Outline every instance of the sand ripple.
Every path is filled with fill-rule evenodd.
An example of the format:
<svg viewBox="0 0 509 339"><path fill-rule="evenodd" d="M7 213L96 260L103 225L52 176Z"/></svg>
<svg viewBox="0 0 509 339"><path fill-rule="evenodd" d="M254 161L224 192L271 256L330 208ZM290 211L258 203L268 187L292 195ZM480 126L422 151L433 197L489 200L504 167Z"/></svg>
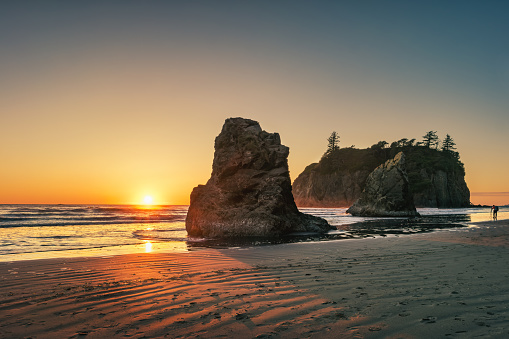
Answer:
<svg viewBox="0 0 509 339"><path fill-rule="evenodd" d="M0 335L5 338L17 338L37 334L37 338L74 337L100 338L111 337L230 337L232 332L245 337L268 336L286 337L305 336L330 330L330 324L345 318L339 307L321 296L297 289L290 283L267 272L263 269L246 264L215 251L203 251L204 257L199 254L166 254L128 255L108 258L28 261L2 265L2 286L0 290L3 301L1 306Z"/></svg>

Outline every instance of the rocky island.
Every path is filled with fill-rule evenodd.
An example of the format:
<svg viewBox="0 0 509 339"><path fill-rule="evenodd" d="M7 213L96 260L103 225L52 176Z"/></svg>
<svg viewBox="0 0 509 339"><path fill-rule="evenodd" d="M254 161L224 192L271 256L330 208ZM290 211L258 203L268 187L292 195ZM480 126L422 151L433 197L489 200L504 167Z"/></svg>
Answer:
<svg viewBox="0 0 509 339"><path fill-rule="evenodd" d="M199 185L192 190L190 205L186 219L186 230L190 236L226 238L241 237L276 237L293 232L325 232L331 229L327 221L321 218L301 213L297 208L293 197L288 165L289 148L281 144L279 134L263 131L257 121L240 118L230 118L225 121L221 133L215 138L215 150L211 176L206 185Z"/></svg>
<svg viewBox="0 0 509 339"><path fill-rule="evenodd" d="M402 139L391 144L381 141L366 149L359 149L352 147L342 148L336 147L325 153L320 162L309 165L295 180L293 184L293 192L296 204L301 207L349 207L359 198L366 185L367 178L373 170L400 152L404 152L406 159L406 168L409 184L409 191L417 207L451 208L470 207L470 192L465 181L465 170L463 164L459 159L459 154L451 147L444 149L430 143L420 142L416 143L415 140Z"/></svg>
<svg viewBox="0 0 509 339"><path fill-rule="evenodd" d="M406 217L419 216L416 210L412 196L409 191L409 183L406 171L405 162L405 156L403 152L399 152L394 158L377 167L368 177L366 181L365 187L360 197L346 212L356 216L383 217Z"/></svg>

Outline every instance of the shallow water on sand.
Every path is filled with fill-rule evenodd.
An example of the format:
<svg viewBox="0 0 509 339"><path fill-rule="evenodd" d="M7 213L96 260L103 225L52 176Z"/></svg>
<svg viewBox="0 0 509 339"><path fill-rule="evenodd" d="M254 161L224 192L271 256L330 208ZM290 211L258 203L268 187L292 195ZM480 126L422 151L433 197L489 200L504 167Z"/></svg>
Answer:
<svg viewBox="0 0 509 339"><path fill-rule="evenodd" d="M107 255L136 252L167 251L185 251L205 247L220 247L253 246L281 243L311 241L321 241L409 234L434 231L440 229L466 227L473 222L491 220L490 208L445 209L418 209L422 217L416 218L366 218L354 217L346 213L346 208L301 208L302 212L322 217L337 229L324 235L306 234L293 234L277 240L265 239L234 240L224 241L209 239L189 238L185 229L185 219L188 206L153 206L109 205L0 205L0 261L53 257L88 256ZM509 219L509 208L503 206L499 212L499 219Z"/></svg>

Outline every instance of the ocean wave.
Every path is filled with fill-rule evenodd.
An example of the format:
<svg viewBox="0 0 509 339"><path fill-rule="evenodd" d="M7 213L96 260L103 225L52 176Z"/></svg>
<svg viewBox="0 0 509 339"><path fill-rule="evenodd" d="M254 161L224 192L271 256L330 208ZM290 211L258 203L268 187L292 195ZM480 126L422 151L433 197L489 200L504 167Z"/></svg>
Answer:
<svg viewBox="0 0 509 339"><path fill-rule="evenodd" d="M169 206L159 206L152 208L139 208L135 206L74 206L56 205L44 206L36 205L30 206L0 205L0 228L51 226L86 225L115 224L150 223L180 221L184 220L187 212L187 206L182 206L175 207Z"/></svg>
<svg viewBox="0 0 509 339"><path fill-rule="evenodd" d="M133 237L141 240L164 241L181 241L187 239L187 234L186 229L182 227L183 228L163 229L137 230L132 232Z"/></svg>
<svg viewBox="0 0 509 339"><path fill-rule="evenodd" d="M118 225L127 224L152 224L168 222L181 221L183 220L179 218L179 219L153 220L145 220L142 222L139 220L121 220L115 219L111 220L89 221L78 221L76 220L57 222L52 221L44 222L28 223L18 222L10 224L4 223L5 224L0 223L0 228L7 228L30 227L43 227L52 226L56 227L65 226L84 226L91 225L89 226L105 225L120 224Z"/></svg>
<svg viewBox="0 0 509 339"><path fill-rule="evenodd" d="M55 235L53 236L27 236L27 238L34 239L55 239L53 240L62 239L67 239L78 238L82 236L70 235Z"/></svg>
<svg viewBox="0 0 509 339"><path fill-rule="evenodd" d="M35 217L19 216L11 216L7 217L0 217L0 222L5 221L17 221L32 220L36 220L39 218Z"/></svg>

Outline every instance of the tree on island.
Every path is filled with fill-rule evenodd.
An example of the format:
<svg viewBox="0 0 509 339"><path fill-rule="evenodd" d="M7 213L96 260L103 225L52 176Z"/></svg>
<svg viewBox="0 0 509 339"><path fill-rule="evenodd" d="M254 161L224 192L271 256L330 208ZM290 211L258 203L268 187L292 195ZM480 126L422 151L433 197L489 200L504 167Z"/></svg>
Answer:
<svg viewBox="0 0 509 339"><path fill-rule="evenodd" d="M374 144L369 148L374 149L383 149L387 147L388 146L388 142L384 141L380 141L375 144Z"/></svg>
<svg viewBox="0 0 509 339"><path fill-rule="evenodd" d="M422 145L429 148L436 147L434 148L438 149L439 143L439 139L437 135L436 131L428 131L424 137L423 135L423 140Z"/></svg>
<svg viewBox="0 0 509 339"><path fill-rule="evenodd" d="M341 165L342 161L340 158L339 153L340 148L339 145L339 140L340 136L334 130L330 136L327 140L328 140L327 150L325 152L322 157L323 166L329 171L334 171L339 169Z"/></svg>
<svg viewBox="0 0 509 339"><path fill-rule="evenodd" d="M444 151L448 152L448 151L452 152L456 149L455 145L456 145L452 137L448 134L447 134L442 143L442 151Z"/></svg>
<svg viewBox="0 0 509 339"><path fill-rule="evenodd" d="M429 173L439 170L446 172L454 172L460 176L464 176L464 166L460 159L460 154L456 151L455 142L449 134L442 140L438 139L436 131L429 131L424 137L423 141L416 142L416 139L403 138L390 143L384 140L378 142L365 149L358 149L353 145L349 147L339 147L339 134L333 131L328 139L328 145L320 160L319 164L311 164L305 171L311 171L316 170L323 174L331 174L343 171L366 171L370 172L379 165L394 157L398 153L403 151L406 155L408 176L414 192L423 192L431 186L431 180L427 177L423 177L421 170L424 169Z"/></svg>
<svg viewBox="0 0 509 339"><path fill-rule="evenodd" d="M328 139L328 144L327 149L324 155L324 156L328 156L335 152L335 151L339 150L339 142L340 136L336 133L338 132L333 131Z"/></svg>
<svg viewBox="0 0 509 339"><path fill-rule="evenodd" d="M414 146L414 144L416 139L411 139L403 138L399 140L392 143L391 142L390 148L405 147L409 147Z"/></svg>

